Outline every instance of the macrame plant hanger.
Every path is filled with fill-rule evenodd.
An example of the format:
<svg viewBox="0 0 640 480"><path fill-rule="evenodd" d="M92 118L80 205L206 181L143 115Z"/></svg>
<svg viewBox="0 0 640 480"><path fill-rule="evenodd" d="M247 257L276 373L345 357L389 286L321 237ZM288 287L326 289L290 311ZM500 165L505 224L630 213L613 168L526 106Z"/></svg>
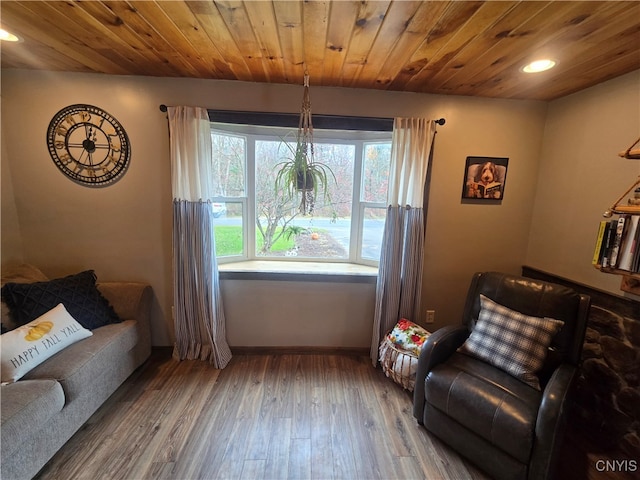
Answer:
<svg viewBox="0 0 640 480"><path fill-rule="evenodd" d="M305 69L303 87L303 97L298 129L297 140L302 149L304 154L308 160L309 165L313 165L315 157L313 138L313 131L311 107L309 80L309 74ZM315 197L313 188L305 188L301 190L302 199L301 197L300 211L304 214L313 212Z"/></svg>

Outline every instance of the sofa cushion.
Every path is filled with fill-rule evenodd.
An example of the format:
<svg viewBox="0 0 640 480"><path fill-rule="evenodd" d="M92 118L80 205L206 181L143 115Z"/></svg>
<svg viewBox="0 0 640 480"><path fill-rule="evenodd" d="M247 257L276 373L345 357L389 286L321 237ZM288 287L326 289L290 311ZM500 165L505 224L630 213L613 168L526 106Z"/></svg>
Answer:
<svg viewBox="0 0 640 480"><path fill-rule="evenodd" d="M61 385L53 379L44 379L40 380L24 380L0 387L0 394L2 401L0 434L1 432L2 458L4 463L5 458L13 455L16 450L27 441L32 441L34 434L47 425L48 421L62 410L65 404L65 398Z"/></svg>
<svg viewBox="0 0 640 480"><path fill-rule="evenodd" d="M135 320L127 320L123 322L104 326L92 331L92 336L67 348L29 372L23 379L53 378L61 383L68 403L87 393L87 385L93 385L112 373L109 369L119 369L126 370L131 367L127 362L127 353L140 341Z"/></svg>
<svg viewBox="0 0 640 480"><path fill-rule="evenodd" d="M0 336L1 379L3 383L15 382L32 369L62 350L75 343L92 335L91 331L84 328L70 315L62 304L58 305L33 321Z"/></svg>
<svg viewBox="0 0 640 480"><path fill-rule="evenodd" d="M485 361L496 367L501 369L536 389L540 390L539 380L536 374L540 371L546 358L549 347L554 336L562 328L563 322L556 319L532 317L510 309L480 294L481 308L477 322L472 332L459 351Z"/></svg>
<svg viewBox="0 0 640 480"><path fill-rule="evenodd" d="M33 320L51 309L60 303L64 304L69 313L84 327L91 330L107 324L119 322L119 318L111 306L99 291L96 285L96 276L93 270L89 270L76 274L44 282L37 282L25 284L9 282L2 287L2 296L9 308L11 316L16 323L23 325Z"/></svg>
<svg viewBox="0 0 640 480"><path fill-rule="evenodd" d="M527 463L530 455L534 437L535 424L542 393L521 382L505 372L477 359L455 352L448 361L435 367L427 376L425 382L425 397L427 402L447 415L460 424L520 461Z"/></svg>
<svg viewBox="0 0 640 480"><path fill-rule="evenodd" d="M0 278L0 287L9 282L16 283L31 283L41 281L47 281L48 279L36 266L25 264L2 268L2 275ZM0 333L4 333L13 329L19 326L16 322L14 322L10 315L9 309L3 298L0 302Z"/></svg>

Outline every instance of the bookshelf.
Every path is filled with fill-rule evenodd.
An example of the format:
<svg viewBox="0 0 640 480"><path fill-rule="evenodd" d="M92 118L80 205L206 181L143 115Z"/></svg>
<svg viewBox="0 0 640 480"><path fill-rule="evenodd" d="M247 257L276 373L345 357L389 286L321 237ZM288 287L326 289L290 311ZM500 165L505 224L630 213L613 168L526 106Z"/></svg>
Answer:
<svg viewBox="0 0 640 480"><path fill-rule="evenodd" d="M602 263L597 262L593 265L602 272L621 276L620 285L620 290L640 296L640 270L631 271L609 266L603 266ZM640 218L640 211L638 214L620 213L616 213L614 210L613 214L622 215L626 215L628 219L632 215ZM639 218L637 227L640 231L640 220ZM636 248L640 248L640 243L636 243ZM640 267L636 266L635 268L639 269Z"/></svg>
<svg viewBox="0 0 640 480"><path fill-rule="evenodd" d="M640 296L640 175L634 183L602 216L608 219L600 222L592 264L603 273L622 275L621 290L635 294ZM622 203L625 198L628 198L626 204ZM618 218L612 218L615 214Z"/></svg>
<svg viewBox="0 0 640 480"><path fill-rule="evenodd" d="M624 247L633 244L635 239L635 244L634 251L640 248L640 205L632 210L627 209L623 210L611 209L612 215L618 215L617 219L613 219L609 221L602 221L609 223L608 229L604 232L598 232L598 236L594 253L594 257L592 262L595 267L604 273L623 275L634 277L640 280L640 266L637 261L632 261L629 269L620 268L620 256ZM613 265L607 265L611 260L611 252L616 242L615 237L618 236L617 253ZM625 223L621 230L616 226L621 217L625 217ZM610 237L608 246L606 237L608 234ZM637 217L637 219L632 219L632 217Z"/></svg>
<svg viewBox="0 0 640 480"><path fill-rule="evenodd" d="M615 274L620 275L627 276L640 280L640 273L632 272L625 270L618 269L609 267L602 267L601 265L597 265L594 267L604 273Z"/></svg>

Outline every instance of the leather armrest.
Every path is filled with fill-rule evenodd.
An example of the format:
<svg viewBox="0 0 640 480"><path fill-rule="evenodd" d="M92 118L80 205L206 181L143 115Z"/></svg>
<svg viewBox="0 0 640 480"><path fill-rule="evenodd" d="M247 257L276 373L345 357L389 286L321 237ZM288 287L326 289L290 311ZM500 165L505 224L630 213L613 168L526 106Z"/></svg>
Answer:
<svg viewBox="0 0 640 480"><path fill-rule="evenodd" d="M464 342L470 333L466 326L461 325L459 326L447 326L442 328L431 334L423 346L421 350L416 373L413 401L413 413L419 424L422 424L423 412L425 400L424 383L426 376L431 369L451 356Z"/></svg>
<svg viewBox="0 0 640 480"><path fill-rule="evenodd" d="M573 365L564 363L556 369L544 390L541 404L537 416L535 433L536 437L532 453L528 479L545 479L552 478L553 471L556 461L554 452L559 452L557 446L562 442L565 425L565 411L568 406L570 391L577 373L577 368Z"/></svg>

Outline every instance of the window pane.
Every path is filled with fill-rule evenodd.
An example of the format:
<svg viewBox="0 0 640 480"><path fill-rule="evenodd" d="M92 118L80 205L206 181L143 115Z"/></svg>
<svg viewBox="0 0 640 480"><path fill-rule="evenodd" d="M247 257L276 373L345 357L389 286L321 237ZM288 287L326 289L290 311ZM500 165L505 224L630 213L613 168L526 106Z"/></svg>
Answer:
<svg viewBox="0 0 640 480"><path fill-rule="evenodd" d="M378 261L380 257L383 233L387 209L382 207L364 207L364 213L361 251L361 258Z"/></svg>
<svg viewBox="0 0 640 480"><path fill-rule="evenodd" d="M386 202L388 186L391 148L391 143L369 143L364 145L363 173L362 180L362 200L368 202Z"/></svg>
<svg viewBox="0 0 640 480"><path fill-rule="evenodd" d="M327 188L320 187L315 198L308 199L313 205L313 215L303 215L299 208L303 193L296 192L292 197L285 191L276 191L275 184L279 163L286 161L289 150L279 141L256 141L256 255L271 257L292 256L308 258L341 259L349 258L349 249L353 184L353 171L355 151L354 145L315 143L315 162L325 165L331 172L327 170L328 182Z"/></svg>
<svg viewBox="0 0 640 480"><path fill-rule="evenodd" d="M225 133L212 131L211 136L212 140L212 144L214 195L221 197L241 197L245 195L246 150L246 139L241 136L232 135Z"/></svg>
<svg viewBox="0 0 640 480"><path fill-rule="evenodd" d="M282 162L287 148L279 141L270 141L258 140L255 144L255 166L256 172L255 197L256 219L256 256L283 256L292 245L290 223L297 214L296 206L293 199L288 196L286 192L276 191L275 184L278 163Z"/></svg>
<svg viewBox="0 0 640 480"><path fill-rule="evenodd" d="M243 226L244 224L242 210L242 203L238 202L228 202L224 203L212 203L215 218L214 225L215 244L216 256L221 257L244 255Z"/></svg>

